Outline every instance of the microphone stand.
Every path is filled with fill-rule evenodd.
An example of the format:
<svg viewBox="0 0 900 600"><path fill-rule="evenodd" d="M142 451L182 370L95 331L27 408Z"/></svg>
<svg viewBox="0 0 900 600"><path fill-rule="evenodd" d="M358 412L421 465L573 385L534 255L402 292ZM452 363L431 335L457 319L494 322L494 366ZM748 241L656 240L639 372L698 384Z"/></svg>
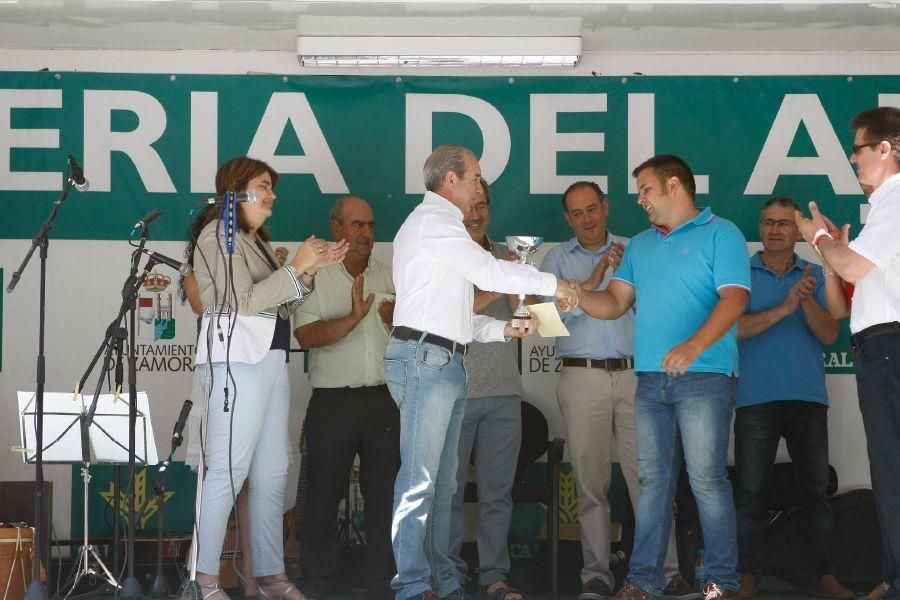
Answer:
<svg viewBox="0 0 900 600"><path fill-rule="evenodd" d="M74 176L70 162L67 178L61 194L55 202L48 217L39 228L32 241L32 245L19 267L13 274L7 289L7 293L12 293L36 249L40 248L39 318L38 351L36 366L35 435L36 442L34 500L34 528L32 578L25 595L26 600L48 600L47 590L40 578L40 569L43 557L44 525L43 421L44 389L46 377L45 336L46 292L46 267L49 243L49 234L53 229L52 224L62 204L66 199L74 181Z"/></svg>
<svg viewBox="0 0 900 600"><path fill-rule="evenodd" d="M154 480L153 487L157 501L157 572L150 593L150 597L165 598L171 595L168 583L163 573L163 547L164 541L163 537L165 526L165 478L176 451L183 441L183 430L192 405L191 400L186 400L174 429L171 445L171 451L160 467Z"/></svg>
<svg viewBox="0 0 900 600"><path fill-rule="evenodd" d="M117 463L114 467L114 482L113 489L114 495L113 548L113 558L114 572L118 578L121 573L120 567L121 515L121 465ZM117 327L114 334L114 341L116 361L114 375L114 384L117 395L122 388L124 380L123 369L124 343L127 333L123 327Z"/></svg>
<svg viewBox="0 0 900 600"><path fill-rule="evenodd" d="M128 464L130 482L127 495L129 528L126 548L128 576L123 583L119 597L129 600L137 600L143 597L143 591L140 583L134 573L135 558L134 553L134 542L136 525L135 486L135 460L137 404L136 363L136 317L137 295L144 281L154 266L160 263L151 255L141 274L137 275L138 265L149 234L149 227L144 227L139 245L132 256L131 271L123 286L122 301L118 314L107 329L105 338L79 383L79 389L83 386L104 350L108 349L106 366L108 370L113 341L122 320L128 312L128 358L129 431ZM99 396L99 385L86 417L88 427L92 423Z"/></svg>

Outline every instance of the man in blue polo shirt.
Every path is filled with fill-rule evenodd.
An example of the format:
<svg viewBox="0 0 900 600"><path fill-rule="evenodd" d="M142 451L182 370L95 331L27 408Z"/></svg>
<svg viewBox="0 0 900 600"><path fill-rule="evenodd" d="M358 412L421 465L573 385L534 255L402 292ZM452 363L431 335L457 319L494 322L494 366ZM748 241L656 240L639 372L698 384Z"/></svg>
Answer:
<svg viewBox="0 0 900 600"><path fill-rule="evenodd" d="M633 331L634 311L630 309L617 319L608 321L596 319L577 309L560 315L572 335L556 338L555 355L561 360L562 369L557 386L557 399L566 427L566 442L576 481L583 564L581 575L582 589L577 600L607 600L616 583L609 567L610 547L610 508L608 500L614 446L633 504L637 504L639 491L634 423L634 397L637 381L633 368ZM576 280L586 290L607 289L629 239L612 234L606 227L611 203L595 182L579 181L570 185L562 195L563 215L576 236L550 249L540 269L567 281ZM679 574L674 536L670 536L664 569L668 582L664 595L669 599L687 600L698 596Z"/></svg>
<svg viewBox="0 0 900 600"><path fill-rule="evenodd" d="M747 312L738 321L740 375L735 425L736 502L741 590L743 598L755 598L764 551L769 479L781 436L785 438L793 464L796 483L804 498L801 527L814 568L805 587L816 596L830 598L852 598L855 594L841 585L834 576L834 566L831 560L833 514L827 494L828 466L827 395L821 345L834 343L839 331L838 319L847 314L847 304L840 280L826 263L826 269L799 258L793 251L800 235L793 216L799 208L791 199L776 197L765 203L758 226L763 249L750 259L752 291Z"/></svg>
<svg viewBox="0 0 900 600"><path fill-rule="evenodd" d="M730 424L736 396L738 360L735 322L745 309L750 286L749 263L745 239L735 225L695 206L695 185L692 170L682 159L672 155L655 155L633 170L639 192L638 204L645 210L652 227L632 239L607 291L582 291L581 309L595 318L615 319L635 304L635 369L639 378L635 401L635 422L639 461L638 470L641 492L637 508L635 538L628 579L622 591L623 600L650 600L661 593L666 583L662 566L671 526L674 494L682 459L686 460L691 488L696 499L704 536L707 583L703 589L705 600L731 600L738 597L737 554L735 512L726 467Z"/></svg>

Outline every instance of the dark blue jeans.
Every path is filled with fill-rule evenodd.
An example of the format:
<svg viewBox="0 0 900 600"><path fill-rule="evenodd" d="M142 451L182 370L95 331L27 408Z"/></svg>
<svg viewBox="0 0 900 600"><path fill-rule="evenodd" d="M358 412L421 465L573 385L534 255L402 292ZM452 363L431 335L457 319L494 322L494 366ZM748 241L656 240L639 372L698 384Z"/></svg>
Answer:
<svg viewBox="0 0 900 600"><path fill-rule="evenodd" d="M893 550L891 557L885 557L883 567L889 583L900 588L900 557L896 551L900 546L900 509L900 435L900 334L890 334L871 338L862 345L855 358L855 366L860 408L866 435L874 498L883 536L888 540L885 546Z"/></svg>
<svg viewBox="0 0 900 600"><path fill-rule="evenodd" d="M812 566L807 585L813 585L823 574L833 574L834 570L830 555L833 527L833 513L826 491L828 480L828 451L827 406L810 401L777 401L737 409L734 427L735 439L735 463L737 475L736 502L739 554L738 570L742 573L761 574L761 562L765 553L765 530L770 479L780 438L784 436L793 465L796 485L803 498L801 528L804 538L808 543Z"/></svg>
<svg viewBox="0 0 900 600"><path fill-rule="evenodd" d="M629 565L628 580L650 594L660 595L667 582L661 568L665 558L672 520L674 495L683 458L686 463L690 484L697 503L705 543L708 580L731 590L738 590L736 525L732 491L727 475L727 453L736 392L736 378L716 373L688 373L677 378L660 372L641 372L639 378L635 399L635 418L640 494L637 508L633 555Z"/></svg>

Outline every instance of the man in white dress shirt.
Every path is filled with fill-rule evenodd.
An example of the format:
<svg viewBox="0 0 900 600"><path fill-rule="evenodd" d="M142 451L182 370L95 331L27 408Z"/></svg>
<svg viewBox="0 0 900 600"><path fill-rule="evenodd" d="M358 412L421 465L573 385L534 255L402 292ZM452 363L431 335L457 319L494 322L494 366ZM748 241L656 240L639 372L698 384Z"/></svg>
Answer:
<svg viewBox="0 0 900 600"><path fill-rule="evenodd" d="M401 467L395 482L392 542L398 573L391 582L398 600L463 600L464 592L457 581L449 547L451 500L456 488L457 447L467 393L467 379L463 361L468 342L506 341L512 337L525 337L534 331L473 312L473 284L484 290L555 296L563 310L572 310L578 299L570 284L528 266L498 259L471 239L462 220L482 197L480 165L471 151L459 146L440 146L424 163L426 194L401 227L394 240L393 273L396 292L393 333L384 356L385 379L401 414Z"/></svg>
<svg viewBox="0 0 900 600"><path fill-rule="evenodd" d="M848 224L841 231L819 212L815 203L810 203L811 219L805 219L798 211L795 219L802 235L843 280L855 284L850 320L851 337L860 408L866 434L873 492L882 533L885 555L882 566L888 587L881 590L883 598L897 598L900 594L900 479L900 380L900 109L886 106L866 110L856 115L850 123L855 135L849 161L855 164L859 183L864 191L871 190L869 198L870 211L860 235L850 242Z"/></svg>

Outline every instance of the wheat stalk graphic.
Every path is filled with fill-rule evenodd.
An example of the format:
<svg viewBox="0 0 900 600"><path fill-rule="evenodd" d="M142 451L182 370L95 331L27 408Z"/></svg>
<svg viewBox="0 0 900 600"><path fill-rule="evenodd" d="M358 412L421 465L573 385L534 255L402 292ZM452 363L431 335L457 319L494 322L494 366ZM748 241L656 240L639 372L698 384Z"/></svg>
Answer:
<svg viewBox="0 0 900 600"><path fill-rule="evenodd" d="M135 501L136 511L140 516L139 527L143 529L159 509L156 496L148 495L147 480L147 470L144 469L135 473ZM110 506L114 506L114 498L115 494L113 482L109 482L109 486L107 490L98 493ZM129 506L126 493L120 489L120 507L119 511L122 518L127 519ZM166 491L164 497L164 503L176 494L172 491Z"/></svg>

